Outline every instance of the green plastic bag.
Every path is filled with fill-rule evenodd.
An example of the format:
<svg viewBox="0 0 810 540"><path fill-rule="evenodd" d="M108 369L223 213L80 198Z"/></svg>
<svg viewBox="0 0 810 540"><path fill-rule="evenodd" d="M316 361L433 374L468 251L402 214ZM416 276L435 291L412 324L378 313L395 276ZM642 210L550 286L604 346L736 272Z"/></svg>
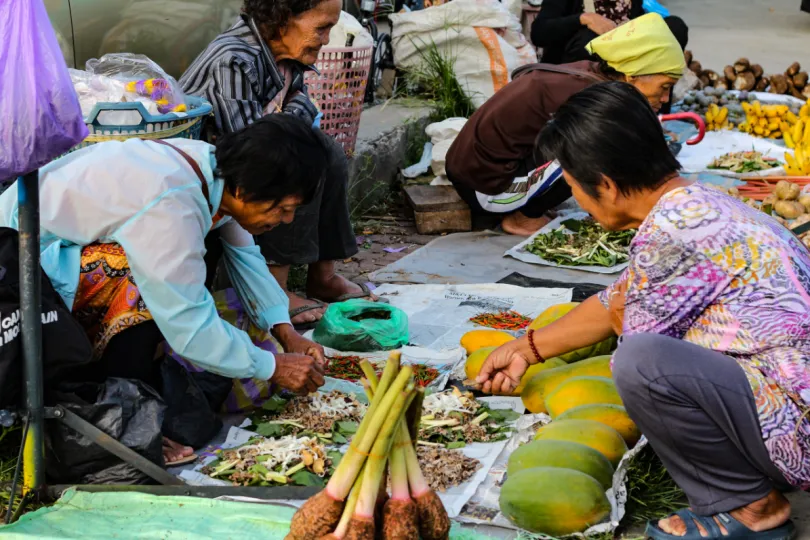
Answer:
<svg viewBox="0 0 810 540"><path fill-rule="evenodd" d="M341 351L365 352L393 350L407 344L409 340L408 317L402 310L386 304L359 299L352 299L345 302L330 304L314 332L314 340L321 345Z"/></svg>

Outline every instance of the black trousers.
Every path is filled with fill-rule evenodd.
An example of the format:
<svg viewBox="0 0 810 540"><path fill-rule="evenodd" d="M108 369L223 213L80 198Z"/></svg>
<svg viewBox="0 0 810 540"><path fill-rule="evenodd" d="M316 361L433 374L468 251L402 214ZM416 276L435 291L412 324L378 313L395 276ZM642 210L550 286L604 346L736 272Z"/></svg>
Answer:
<svg viewBox="0 0 810 540"><path fill-rule="evenodd" d="M774 489L786 492L791 488L782 474L772 462L763 440L754 396L747 378L737 361L723 354L680 340L654 334L638 334L621 339L614 357L613 376L627 412L647 438L674 480L685 492L693 510L700 515L711 515L736 509L762 498Z"/></svg>
<svg viewBox="0 0 810 540"><path fill-rule="evenodd" d="M322 135L329 143L329 162L325 180L311 203L299 208L296 212L294 221L288 225L283 224L266 233L256 237L256 241L267 261L280 265L299 264L310 264L318 261L341 260L351 257L358 252L356 239L350 219L348 200L348 162L342 147L330 137Z"/></svg>
<svg viewBox="0 0 810 540"><path fill-rule="evenodd" d="M522 214L528 218L538 218L543 216L547 212L560 205L572 196L571 188L561 179L554 184L544 193L529 199L525 205L516 211ZM482 208L476 196L476 192L470 188L458 185L454 185L459 195L470 207L472 212L479 215L502 216L508 215L489 212Z"/></svg>

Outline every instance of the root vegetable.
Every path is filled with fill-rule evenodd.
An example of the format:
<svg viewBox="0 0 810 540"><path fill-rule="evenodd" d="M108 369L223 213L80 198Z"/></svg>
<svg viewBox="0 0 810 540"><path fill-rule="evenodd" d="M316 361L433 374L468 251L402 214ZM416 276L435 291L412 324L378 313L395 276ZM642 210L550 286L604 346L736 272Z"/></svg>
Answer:
<svg viewBox="0 0 810 540"><path fill-rule="evenodd" d="M785 200L796 200L801 193L801 189L798 185L784 180L782 180L777 183L774 193L778 199Z"/></svg>
<svg viewBox="0 0 810 540"><path fill-rule="evenodd" d="M798 199L798 202L804 206L806 211L810 214L810 194L801 194Z"/></svg>
<svg viewBox="0 0 810 540"><path fill-rule="evenodd" d="M810 85L807 85L802 91L802 99L810 101Z"/></svg>
<svg viewBox="0 0 810 540"><path fill-rule="evenodd" d="M747 72L740 73L734 82L733 86L735 90L744 91L749 91L754 89L756 82L754 75L750 72L746 71Z"/></svg>
<svg viewBox="0 0 810 540"><path fill-rule="evenodd" d="M434 491L430 490L421 496L415 498L419 519L419 527L420 535L423 540L445 540L449 538L450 524L449 518L438 496Z"/></svg>
<svg viewBox="0 0 810 540"><path fill-rule="evenodd" d="M801 71L801 66L798 62L794 62L786 71L786 75L791 76L795 75Z"/></svg>
<svg viewBox="0 0 810 540"><path fill-rule="evenodd" d="M344 505L343 501L332 498L324 489L306 501L302 507L297 511L292 519L290 532L284 540L308 540L314 538L319 538L332 532L340 519Z"/></svg>
<svg viewBox="0 0 810 540"><path fill-rule="evenodd" d="M717 91L718 90L725 91L729 89L729 86L725 79L721 79L714 83L714 86Z"/></svg>
<svg viewBox="0 0 810 540"><path fill-rule="evenodd" d="M418 513L416 505L409 497L403 500L389 499L386 504L383 512L382 539L387 540L419 540Z"/></svg>
<svg viewBox="0 0 810 540"><path fill-rule="evenodd" d="M752 64L750 68L750 70L756 79L760 79L763 75L764 71L761 65L757 64Z"/></svg>
<svg viewBox="0 0 810 540"><path fill-rule="evenodd" d="M703 72L704 71L700 62L696 61L693 61L688 64L689 69L695 73L696 74L700 76Z"/></svg>
<svg viewBox="0 0 810 540"><path fill-rule="evenodd" d="M365 518L354 515L351 520L344 540L375 540L375 525L373 517Z"/></svg>
<svg viewBox="0 0 810 540"><path fill-rule="evenodd" d="M699 80L703 88L710 87L711 87L711 81L705 75L701 75L700 77L699 75Z"/></svg>
<svg viewBox="0 0 810 540"><path fill-rule="evenodd" d="M764 91L769 87L770 83L770 79L769 77L765 77L763 76L757 83L754 90L758 92L762 92Z"/></svg>
<svg viewBox="0 0 810 540"><path fill-rule="evenodd" d="M731 83L732 83L736 80L737 76L737 74L732 66L729 65L725 67L723 72L727 80Z"/></svg>
<svg viewBox="0 0 810 540"><path fill-rule="evenodd" d="M684 55L685 63L688 65L692 63L693 59L693 53L689 50L685 50Z"/></svg>
<svg viewBox="0 0 810 540"><path fill-rule="evenodd" d="M746 71L750 68L750 61L746 58L739 58L734 64L734 69L737 74L742 73Z"/></svg>
<svg viewBox="0 0 810 540"><path fill-rule="evenodd" d="M703 73L713 84L718 82L720 79L720 77L715 71L711 70L707 70Z"/></svg>
<svg viewBox="0 0 810 540"><path fill-rule="evenodd" d="M775 212L781 217L787 219L793 219L797 218L804 213L804 207L796 201L778 200L773 207Z"/></svg>
<svg viewBox="0 0 810 540"><path fill-rule="evenodd" d="M802 214L792 222L790 224L790 228L793 229L808 222L810 222L810 214Z"/></svg>
<svg viewBox="0 0 810 540"><path fill-rule="evenodd" d="M771 93L780 94L784 94L788 91L787 77L784 75L778 75L774 75L770 78L771 86Z"/></svg>
<svg viewBox="0 0 810 540"><path fill-rule="evenodd" d="M800 72L793 76L792 80L795 87L800 90L804 88L807 84L808 80L808 72Z"/></svg>

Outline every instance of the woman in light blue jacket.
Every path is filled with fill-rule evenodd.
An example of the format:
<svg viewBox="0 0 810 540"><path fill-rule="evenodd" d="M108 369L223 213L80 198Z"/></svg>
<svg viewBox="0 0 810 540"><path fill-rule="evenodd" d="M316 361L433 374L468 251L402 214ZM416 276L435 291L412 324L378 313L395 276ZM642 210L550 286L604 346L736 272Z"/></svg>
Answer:
<svg viewBox="0 0 810 540"><path fill-rule="evenodd" d="M323 384L324 363L323 348L295 333L288 316L288 299L270 273L253 237L292 220L296 208L311 199L326 172L327 154L324 137L301 120L285 115L273 115L220 139L215 147L204 142L181 139L166 141L131 140L98 144L75 152L44 167L40 174L41 267L84 328L94 347L95 357L90 367L95 378L124 377L151 381L158 349L164 339L174 352L201 368L226 377L266 379L296 392L311 392ZM273 333L286 352L275 355L254 345L246 333L221 320L205 283L217 261L206 260L206 240L218 239L228 276L255 326ZM0 196L0 226L18 228L16 184ZM167 441L163 451L167 462L178 461L192 450Z"/></svg>

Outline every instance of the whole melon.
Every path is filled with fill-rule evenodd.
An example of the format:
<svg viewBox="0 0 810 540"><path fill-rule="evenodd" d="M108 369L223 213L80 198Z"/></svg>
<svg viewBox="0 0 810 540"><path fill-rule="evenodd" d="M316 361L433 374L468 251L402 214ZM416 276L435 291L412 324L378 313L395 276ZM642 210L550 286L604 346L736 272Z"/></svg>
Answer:
<svg viewBox="0 0 810 540"><path fill-rule="evenodd" d="M575 470L552 467L539 467L523 470L508 478L501 488L500 499L500 509L504 515L519 527L534 533L540 533L552 536L561 536L584 531L590 526L599 523L610 515L610 504L600 483L589 475Z"/></svg>
<svg viewBox="0 0 810 540"><path fill-rule="evenodd" d="M511 476L523 470L538 467L556 467L575 470L585 473L597 480L606 490L612 486L614 468L604 455L590 447L579 443L553 440L536 440L519 447L513 452L508 461L507 476Z"/></svg>
<svg viewBox="0 0 810 540"><path fill-rule="evenodd" d="M527 383L536 375L541 372L568 365L566 362L556 357L547 359L545 362L531 365L524 374L519 385L511 394L514 396L520 396Z"/></svg>
<svg viewBox="0 0 810 540"><path fill-rule="evenodd" d="M572 377L561 384L547 396L545 404L550 416L554 419L571 408L592 404L607 404L622 405L622 401L612 380L606 377L586 376Z"/></svg>
<svg viewBox="0 0 810 540"><path fill-rule="evenodd" d="M575 363L543 371L531 378L524 386L521 397L525 407L532 413L547 413L545 402L546 397L565 381L571 378L583 376L611 377L610 361L611 357L606 355L592 358Z"/></svg>
<svg viewBox="0 0 810 540"><path fill-rule="evenodd" d="M567 363L572 363L596 356L609 354L616 346L617 340L614 336L599 343L560 355L559 357ZM536 330L548 325L561 318L579 305L578 301L569 303L559 304L552 306L539 315L528 327Z"/></svg>
<svg viewBox="0 0 810 540"><path fill-rule="evenodd" d="M474 330L464 334L460 340L460 344L466 351L468 356L480 349L487 347L497 347L515 339L515 337L505 332L496 330Z"/></svg>
<svg viewBox="0 0 810 540"><path fill-rule="evenodd" d="M632 448L637 443L641 436L641 432L635 424L630 418L623 406L610 404L593 404L591 405L584 405L570 409L558 417L557 421L573 419L597 421L609 426L618 431L625 441L628 447Z"/></svg>
<svg viewBox="0 0 810 540"><path fill-rule="evenodd" d="M478 375L483 365L490 353L498 348L493 346L491 347L483 347L468 355L465 364L465 374L468 379L475 379Z"/></svg>
<svg viewBox="0 0 810 540"><path fill-rule="evenodd" d="M539 428L533 439L542 440L568 441L585 445L603 454L613 466L617 466L628 449L623 437L613 428L595 420L580 420L576 419L564 420L557 420Z"/></svg>

